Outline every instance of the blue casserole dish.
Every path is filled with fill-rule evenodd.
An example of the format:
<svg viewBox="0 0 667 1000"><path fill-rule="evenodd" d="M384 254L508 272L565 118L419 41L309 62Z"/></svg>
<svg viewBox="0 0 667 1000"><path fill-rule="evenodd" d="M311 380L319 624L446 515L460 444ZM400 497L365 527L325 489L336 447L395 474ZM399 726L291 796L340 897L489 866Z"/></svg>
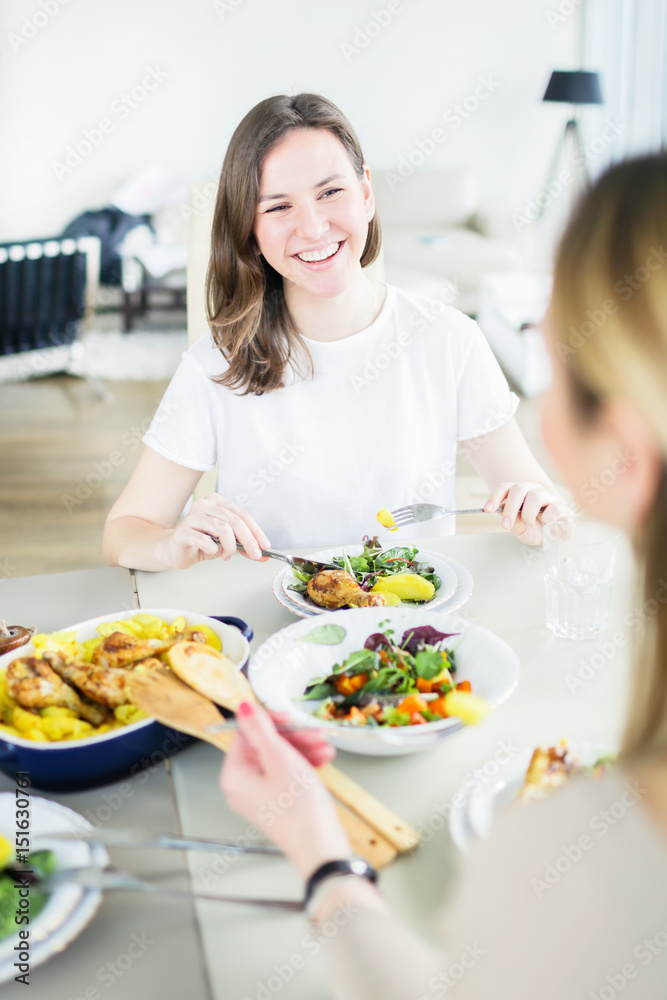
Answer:
<svg viewBox="0 0 667 1000"><path fill-rule="evenodd" d="M192 738L151 719L145 719L107 733L83 739L44 743L0 733L0 771L13 779L17 771L29 772L33 788L55 791L70 791L96 787L156 766L192 742ZM221 639L223 652L242 670L249 660L249 642L254 634L252 628L241 619L227 616L209 616L178 609L142 609L141 613L152 614L170 623L179 617L184 617L188 625L208 624ZM73 626L61 631L75 631L80 642L96 636L99 623L131 619L139 609L102 616ZM31 642L0 657L0 670L5 668L14 658L35 655Z"/></svg>

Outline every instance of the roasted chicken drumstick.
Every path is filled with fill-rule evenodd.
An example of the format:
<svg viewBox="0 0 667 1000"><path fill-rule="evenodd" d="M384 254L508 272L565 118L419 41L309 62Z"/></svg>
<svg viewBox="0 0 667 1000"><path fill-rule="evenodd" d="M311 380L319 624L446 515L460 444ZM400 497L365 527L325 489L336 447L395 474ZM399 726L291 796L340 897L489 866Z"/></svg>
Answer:
<svg viewBox="0 0 667 1000"><path fill-rule="evenodd" d="M363 590L351 574L342 570L323 570L311 577L307 585L307 594L315 604L330 609L339 609L345 607L384 606L386 602L383 595L370 593Z"/></svg>
<svg viewBox="0 0 667 1000"><path fill-rule="evenodd" d="M43 660L33 657L26 657L13 660L8 666L6 673L8 693L18 704L27 709L45 708L50 706L68 708L93 725L100 726L108 717L108 711L98 704L93 704L81 696L55 672L49 664Z"/></svg>

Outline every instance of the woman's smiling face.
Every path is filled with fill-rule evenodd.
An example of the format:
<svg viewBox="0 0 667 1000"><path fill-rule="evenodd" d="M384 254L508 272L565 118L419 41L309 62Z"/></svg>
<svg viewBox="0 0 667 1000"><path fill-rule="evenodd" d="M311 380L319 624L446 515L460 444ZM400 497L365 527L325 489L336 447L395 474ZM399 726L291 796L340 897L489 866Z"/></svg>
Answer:
<svg viewBox="0 0 667 1000"><path fill-rule="evenodd" d="M360 260L366 243L369 222L375 211L368 167L360 178L345 148L333 133L325 129L295 129L270 151L264 163L260 180L259 198L253 231L260 251L268 263L290 283L316 296L326 298L340 295L359 272Z"/></svg>

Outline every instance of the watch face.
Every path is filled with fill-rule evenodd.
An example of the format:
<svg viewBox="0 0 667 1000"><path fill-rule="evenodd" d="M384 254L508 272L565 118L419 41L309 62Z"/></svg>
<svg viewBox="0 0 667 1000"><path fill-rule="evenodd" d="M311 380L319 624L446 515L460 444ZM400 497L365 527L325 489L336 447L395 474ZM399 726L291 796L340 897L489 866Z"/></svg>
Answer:
<svg viewBox="0 0 667 1000"><path fill-rule="evenodd" d="M377 871L368 863L363 859L359 857L353 857L350 862L350 872L359 876L363 876L374 882L377 881Z"/></svg>

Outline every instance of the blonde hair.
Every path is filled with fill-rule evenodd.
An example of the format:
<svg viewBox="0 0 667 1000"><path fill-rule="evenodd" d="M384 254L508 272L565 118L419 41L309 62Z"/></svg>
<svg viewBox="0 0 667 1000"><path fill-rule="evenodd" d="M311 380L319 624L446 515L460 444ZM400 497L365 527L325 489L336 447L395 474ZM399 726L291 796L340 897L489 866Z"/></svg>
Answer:
<svg viewBox="0 0 667 1000"><path fill-rule="evenodd" d="M294 129L323 129L332 133L343 145L359 178L364 176L364 156L358 139L349 121L332 102L318 95L303 93L295 96L279 95L267 98L252 108L236 128L226 153L221 172L212 226L211 251L206 282L207 314L215 343L229 363L228 370L215 380L231 388L258 395L282 388L288 366L300 376L312 372L312 362L305 344L295 328L285 302L282 277L261 256L253 232L262 169L268 153ZM366 242L360 261L362 268L370 265L379 255L382 231L376 214L369 222Z"/></svg>
<svg viewBox="0 0 667 1000"><path fill-rule="evenodd" d="M630 401L651 426L663 457L662 473L651 513L632 540L643 575L639 597L647 621L634 650L635 667L622 751L626 758L667 753L667 249L667 155L655 155L625 162L608 170L581 201L562 238L557 255L551 311L557 338L556 353L567 367L573 398L583 419L593 419L606 399L620 396Z"/></svg>

